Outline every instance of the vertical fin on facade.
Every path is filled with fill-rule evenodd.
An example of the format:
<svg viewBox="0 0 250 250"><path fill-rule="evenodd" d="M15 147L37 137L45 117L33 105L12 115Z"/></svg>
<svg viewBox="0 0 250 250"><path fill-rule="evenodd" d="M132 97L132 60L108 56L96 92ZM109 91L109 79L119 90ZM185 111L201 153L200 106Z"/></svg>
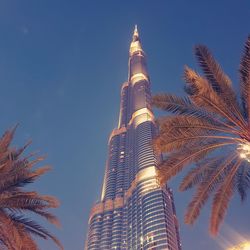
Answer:
<svg viewBox="0 0 250 250"><path fill-rule="evenodd" d="M121 92L120 97L121 95L120 107L119 118L118 125L118 129L122 127L122 126L126 126L127 120L127 92L128 82L124 82L126 83L123 83L121 88Z"/></svg>
<svg viewBox="0 0 250 250"><path fill-rule="evenodd" d="M106 161L105 170L104 176L102 189L101 196L101 201L103 201L105 196L105 192L107 183L106 184L107 180L107 173L108 169L107 164L108 164Z"/></svg>

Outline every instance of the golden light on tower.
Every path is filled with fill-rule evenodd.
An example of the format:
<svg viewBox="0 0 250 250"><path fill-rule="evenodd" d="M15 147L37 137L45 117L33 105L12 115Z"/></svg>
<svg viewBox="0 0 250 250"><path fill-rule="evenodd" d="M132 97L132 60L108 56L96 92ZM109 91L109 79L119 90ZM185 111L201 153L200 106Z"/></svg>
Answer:
<svg viewBox="0 0 250 250"><path fill-rule="evenodd" d="M244 243L243 243L234 247L227 249L230 250L250 250L250 242L246 242Z"/></svg>

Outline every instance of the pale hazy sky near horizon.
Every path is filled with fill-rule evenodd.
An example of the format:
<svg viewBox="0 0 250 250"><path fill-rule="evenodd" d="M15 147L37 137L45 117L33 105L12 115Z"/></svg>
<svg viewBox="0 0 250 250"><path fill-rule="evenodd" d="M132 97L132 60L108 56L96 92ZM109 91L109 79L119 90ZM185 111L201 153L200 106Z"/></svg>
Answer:
<svg viewBox="0 0 250 250"><path fill-rule="evenodd" d="M118 120L120 87L127 77L128 50L134 25L138 24L143 47L148 57L148 66L151 79L153 93L164 91L182 95L183 91L182 72L185 64L198 69L193 54L194 44L206 44L210 49L234 82L234 88L238 90L238 70L244 42L250 32L250 0L240 0L201 1L195 0L183 1L157 0L153 1L133 0L121 1L109 0L105 1L67 0L44 0L40 1L22 0L0 0L0 106L1 118L0 133L18 122L20 124L16 133L15 145L21 145L31 138L33 142L30 148L34 151L38 150L48 156L45 163L53 166L53 170L32 186L42 193L55 195L61 200L61 207L55 211L62 223L62 229L58 230L50 227L62 242L67 250L83 250L87 226L88 215L92 205L99 198L104 171L107 149L107 140L110 132L117 124ZM170 185L173 189L180 226L183 250L221 250L229 242L233 243L240 239L234 235L244 235L250 239L250 218L249 214L250 204L248 199L242 206L237 196L230 206L225 223L218 238L213 240L208 234L209 208L204 210L198 222L192 227L183 224L184 211L192 193L180 193L177 189L180 177L171 180ZM55 250L53 243L40 241L41 250Z"/></svg>

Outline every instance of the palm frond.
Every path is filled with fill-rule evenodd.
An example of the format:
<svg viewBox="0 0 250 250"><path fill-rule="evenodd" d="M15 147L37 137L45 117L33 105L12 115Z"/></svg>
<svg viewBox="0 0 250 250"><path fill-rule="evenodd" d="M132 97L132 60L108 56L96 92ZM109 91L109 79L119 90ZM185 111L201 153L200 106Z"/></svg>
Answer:
<svg viewBox="0 0 250 250"><path fill-rule="evenodd" d="M197 162L197 166L196 166L190 170L186 176L183 179L180 185L179 190L181 191L185 191L195 186L205 180L209 174L214 170L214 166L217 166L219 162L224 161L225 159L225 157L214 157L212 158L206 158L198 163Z"/></svg>
<svg viewBox="0 0 250 250"><path fill-rule="evenodd" d="M54 197L42 196L41 196L34 192L18 192L20 193L2 194L0 196L0 206L1 208L5 208L13 210L26 210L41 209L39 210L50 208L54 208L58 207L59 203L58 202Z"/></svg>
<svg viewBox="0 0 250 250"><path fill-rule="evenodd" d="M25 162L20 161L15 164L14 163L13 169L10 169L10 171L6 173L2 174L0 174L1 179L0 180L0 192L4 192L6 190L14 189L16 188L25 186L27 184L32 183L38 178L42 175L49 171L51 169L50 166L45 166L35 170L36 171L31 171L26 163L27 162Z"/></svg>
<svg viewBox="0 0 250 250"><path fill-rule="evenodd" d="M15 127L11 129L6 131L3 135L0 140L0 155L8 149L11 143L15 132L17 127L17 124Z"/></svg>
<svg viewBox="0 0 250 250"><path fill-rule="evenodd" d="M206 119L211 123L215 124L215 122L219 126L223 126L229 129L235 130L235 125L231 125L227 122L223 121L222 117L217 114L218 113L213 113L209 112L203 108L203 109L196 106L191 102L189 98L183 98L170 94L158 94L153 97L152 104L157 107L163 110L171 112L178 115L185 115L191 117L203 118ZM217 110L219 110L219 107L217 107ZM213 104L213 106L217 106L215 105Z"/></svg>
<svg viewBox="0 0 250 250"><path fill-rule="evenodd" d="M161 183L164 183L181 171L182 169L188 165L193 162L198 161L205 157L207 153L215 150L222 147L233 145L235 143L229 142L212 142L202 145L196 145L198 146L188 150L181 150L177 152L174 152L167 157L167 159L162 162L159 167L160 175L159 174L159 179Z"/></svg>
<svg viewBox="0 0 250 250"><path fill-rule="evenodd" d="M50 170L50 166L46 166L35 169L34 168L37 163L45 158L35 155L34 153L24 157L22 155L25 150L30 144L30 142L19 148L10 148L11 143L14 134L15 128L7 131L0 140L0 249L17 250L38 250L36 243L32 237L34 235L46 239L51 239L63 250L62 246L55 236L35 222L25 217L28 211L43 217L49 222L56 225L60 225L58 219L46 209L52 208L56 208L59 204L58 200L51 196L45 195L41 195L36 192L26 192L23 188L26 184L31 183Z"/></svg>
<svg viewBox="0 0 250 250"><path fill-rule="evenodd" d="M170 134L173 132L177 134L184 135L204 134L209 131L212 130L214 130L208 128L215 127L217 126L216 125L212 123L212 124L208 121L200 117L200 118L190 116L180 115L175 115L173 116L168 116L157 119L157 123L160 129L160 133L163 134ZM221 132L221 128L217 127ZM224 129L223 132L225 131Z"/></svg>
<svg viewBox="0 0 250 250"><path fill-rule="evenodd" d="M206 77L213 88L218 94L223 102L225 103L225 107L228 107L229 112L230 110L232 111L232 115L235 115L235 118L243 123L244 123L244 119L241 113L241 110L239 104L237 100L237 97L232 87L232 84L230 79L224 72L221 67L214 58L207 47L203 45L199 45L195 47L195 54L205 76Z"/></svg>
<svg viewBox="0 0 250 250"><path fill-rule="evenodd" d="M195 49L196 56L204 74L204 76L185 66L184 77L186 83L185 90L187 95L183 97L167 94L156 95L153 99L153 105L175 115L168 117L163 117L157 120L159 127L159 133L153 142L155 150L163 154L164 159L160 165L158 171L158 177L162 185L171 178L188 166L194 163L197 165L184 177L180 186L180 190L183 191L193 187L197 188L195 195L188 207L187 213L185 219L187 223L193 223L198 217L203 206L211 195L215 194L212 207L212 214L210 220L210 231L214 236L218 231L219 226L223 220L230 200L236 190L238 191L242 202L246 199L248 189L250 188L250 107L250 35L245 43L245 48L240 67L240 77L242 105L238 104L237 95L233 89L231 81L227 75L223 72L220 66L206 47L201 45L197 46Z"/></svg>
<svg viewBox="0 0 250 250"><path fill-rule="evenodd" d="M236 184L238 191L239 194L242 202L244 202L246 200L247 196L247 191L250 187L250 169L249 165L245 163L245 164L242 163L240 167L236 176Z"/></svg>
<svg viewBox="0 0 250 250"><path fill-rule="evenodd" d="M230 100L230 105L222 98L223 94L218 94L212 87L207 80L191 69L185 66L184 77L187 84L186 90L189 94L190 98L193 102L193 103L199 107L202 107L207 110L211 112L216 113L224 119L226 119L231 123L237 126L244 128L247 126L240 112L239 106L232 108L232 104L233 100Z"/></svg>
<svg viewBox="0 0 250 250"><path fill-rule="evenodd" d="M61 224L57 217L51 213L43 210L38 209L34 209L31 211L41 216L51 223L52 224L59 228L61 227Z"/></svg>
<svg viewBox="0 0 250 250"><path fill-rule="evenodd" d="M232 85L230 78L225 74L221 67L216 61L207 47L203 45L197 45L195 48L195 54L200 65L206 77L211 83L214 89L219 92L224 92L224 90L230 90L234 96L234 93L231 87Z"/></svg>
<svg viewBox="0 0 250 250"><path fill-rule="evenodd" d="M21 236L21 242L22 246L18 246L20 247L20 250L39 250L39 248L35 242L32 238L30 234L24 233L22 231L22 227L19 232Z"/></svg>
<svg viewBox="0 0 250 250"><path fill-rule="evenodd" d="M197 191L192 200L188 206L187 211L185 217L185 223L189 224L193 224L199 215L202 208L207 201L212 192L213 192L218 185L222 178L228 171L228 169L234 160L238 157L236 154L232 154L230 157L226 158L226 162L225 160L224 162L222 157L219 162L217 162L218 165L213 166L213 170L212 168L210 172L204 179L197 189Z"/></svg>
<svg viewBox="0 0 250 250"><path fill-rule="evenodd" d="M216 235L218 233L219 227L224 218L225 215L229 204L229 202L233 195L234 191L235 179L235 175L237 171L240 166L242 160L238 158L238 159L231 168L229 173L224 180L220 187L217 191L214 197L212 205L212 209L210 223L210 232L212 235Z"/></svg>
<svg viewBox="0 0 250 250"><path fill-rule="evenodd" d="M16 249L21 250L39 250L39 248L38 246L32 238L30 233L25 232L24 227L23 225L14 221L13 222L13 226L12 228L16 230L18 234L19 240L15 242L16 248ZM42 237L41 235L40 237Z"/></svg>
<svg viewBox="0 0 250 250"><path fill-rule="evenodd" d="M47 239L49 238L53 240L60 249L63 249L63 247L56 237L40 225L33 221L25 218L26 217L20 216L18 216L14 214L10 214L9 216L11 219L13 221L19 225L21 225L25 228L23 229L28 232L36 235L45 239Z"/></svg>
<svg viewBox="0 0 250 250"><path fill-rule="evenodd" d="M230 141L233 143L238 143L242 142L242 140L238 138L228 136L214 135L206 135L208 134L202 135L195 135L179 136L175 136L175 134L166 134L168 135L162 134L156 139L155 144L156 149L164 153L165 152L170 152L182 149L184 147L186 148L198 146L209 142L213 140L213 142L218 141Z"/></svg>
<svg viewBox="0 0 250 250"><path fill-rule="evenodd" d="M216 122L211 122L208 120L201 117L194 117L182 115L177 115L173 116L167 116L157 119L157 123L160 128L160 136L165 134L169 134L173 133L177 136L181 135L193 135L204 134L202 135L218 134L222 133L223 134L230 134L235 136L239 136L241 135L241 131L234 129L230 129Z"/></svg>
<svg viewBox="0 0 250 250"><path fill-rule="evenodd" d="M19 245L21 245L21 238L17 228L15 227L14 223L8 215L3 209L0 209L0 236L2 245L3 245L9 250L20 250Z"/></svg>
<svg viewBox="0 0 250 250"><path fill-rule="evenodd" d="M183 98L170 94L158 94L152 98L152 103L154 106L163 110L175 113L179 113L183 112L188 109L191 105L191 103L189 99L187 98Z"/></svg>
<svg viewBox="0 0 250 250"><path fill-rule="evenodd" d="M248 123L250 123L249 118L250 120L250 36L248 36L248 38L245 44L244 53L241 60L240 69L240 79L241 95L243 110L246 117L248 121Z"/></svg>

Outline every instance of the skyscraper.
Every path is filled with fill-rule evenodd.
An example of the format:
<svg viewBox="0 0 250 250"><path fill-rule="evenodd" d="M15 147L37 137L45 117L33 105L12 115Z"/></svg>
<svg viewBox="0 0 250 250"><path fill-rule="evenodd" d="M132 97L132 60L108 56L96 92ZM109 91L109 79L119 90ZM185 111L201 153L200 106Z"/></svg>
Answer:
<svg viewBox="0 0 250 250"><path fill-rule="evenodd" d="M181 250L178 227L172 193L166 186L160 186L156 177L156 171L160 158L154 151L152 145L152 140L157 130L150 102L151 97L150 86L150 80L147 69L146 60L146 56L142 48L137 28L135 27L132 40L129 51L129 64L128 81L123 84L121 88L121 96L120 111L118 127L112 131L108 143L108 155L102 191L101 200L92 208L89 218L89 229L85 245L86 250L126 249L133 250L145 249L157 250L163 249L172 250Z"/></svg>

